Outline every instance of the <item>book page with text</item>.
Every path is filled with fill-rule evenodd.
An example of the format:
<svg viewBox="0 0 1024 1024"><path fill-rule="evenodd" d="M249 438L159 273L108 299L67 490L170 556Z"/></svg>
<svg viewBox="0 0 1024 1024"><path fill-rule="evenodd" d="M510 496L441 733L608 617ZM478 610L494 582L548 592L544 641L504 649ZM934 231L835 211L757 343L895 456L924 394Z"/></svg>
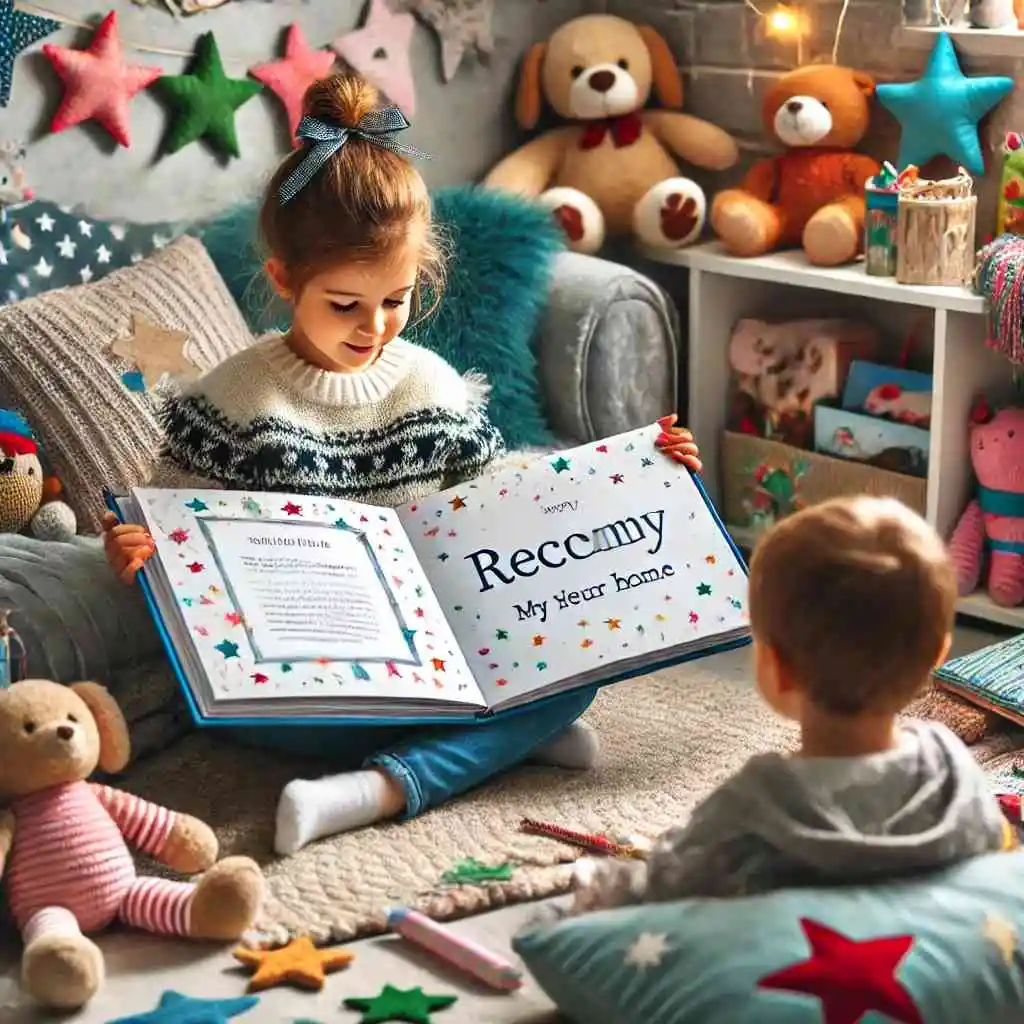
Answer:
<svg viewBox="0 0 1024 1024"><path fill-rule="evenodd" d="M399 509L399 513L489 706L518 702L521 697L582 675L611 679L618 663L657 662L657 654L682 645L706 646L713 638L745 630L747 578L744 565L721 530L688 471L654 448L658 427L650 427L513 466Z"/></svg>
<svg viewBox="0 0 1024 1024"><path fill-rule="evenodd" d="M481 695L395 512L342 501L276 494L137 489L132 495L153 535L180 615L196 648L217 701L371 699L405 701L437 700L480 705Z"/></svg>

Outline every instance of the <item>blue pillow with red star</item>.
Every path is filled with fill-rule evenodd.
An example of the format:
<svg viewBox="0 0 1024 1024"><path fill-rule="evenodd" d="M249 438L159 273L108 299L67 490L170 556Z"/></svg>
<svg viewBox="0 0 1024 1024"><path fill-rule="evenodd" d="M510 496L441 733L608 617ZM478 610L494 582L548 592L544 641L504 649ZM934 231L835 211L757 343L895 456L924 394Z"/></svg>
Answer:
<svg viewBox="0 0 1024 1024"><path fill-rule="evenodd" d="M608 910L534 927L517 936L513 945L536 979L566 1017L578 1024L855 1024L1000 1024L1024 1018L1024 851L988 855L940 873L871 887L786 890L762 896L720 900L690 900Z"/></svg>
<svg viewBox="0 0 1024 1024"><path fill-rule="evenodd" d="M127 222L109 222L90 217L79 210L41 199L10 206L0 206L0 305L8 304L52 289L86 284L100 279L113 271L141 260L170 243L183 230L170 224L135 224Z"/></svg>

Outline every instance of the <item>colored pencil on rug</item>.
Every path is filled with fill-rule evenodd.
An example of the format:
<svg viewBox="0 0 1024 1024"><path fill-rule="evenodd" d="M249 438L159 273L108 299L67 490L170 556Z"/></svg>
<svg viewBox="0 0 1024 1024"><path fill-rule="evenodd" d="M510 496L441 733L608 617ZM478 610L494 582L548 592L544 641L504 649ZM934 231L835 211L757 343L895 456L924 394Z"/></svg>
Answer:
<svg viewBox="0 0 1024 1024"><path fill-rule="evenodd" d="M414 910L403 908L388 910L388 927L404 938L475 978L493 989L511 991L520 988L522 984L522 973L511 964L476 943L457 935L451 930Z"/></svg>
<svg viewBox="0 0 1024 1024"><path fill-rule="evenodd" d="M603 854L607 856L637 859L643 859L645 853L637 847L618 843L603 835L584 833L564 828L564 827L523 817L520 824L520 830L528 834L548 837L582 849L590 853Z"/></svg>

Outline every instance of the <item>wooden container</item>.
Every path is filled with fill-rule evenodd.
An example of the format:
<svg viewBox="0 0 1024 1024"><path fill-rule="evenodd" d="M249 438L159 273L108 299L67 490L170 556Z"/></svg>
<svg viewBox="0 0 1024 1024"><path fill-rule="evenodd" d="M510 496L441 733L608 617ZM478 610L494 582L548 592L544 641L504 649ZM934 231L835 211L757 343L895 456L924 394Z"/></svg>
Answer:
<svg viewBox="0 0 1024 1024"><path fill-rule="evenodd" d="M971 283L975 265L975 228L977 197L972 194L973 182L962 169L958 177L944 181L927 181L912 177L901 186L897 214L897 255L896 278L900 284L962 286Z"/></svg>
<svg viewBox="0 0 1024 1024"><path fill-rule="evenodd" d="M838 496L866 494L896 498L920 514L925 515L927 479L892 472L862 463L817 453L756 436L725 431L722 440L722 512L727 525L758 529L801 508Z"/></svg>

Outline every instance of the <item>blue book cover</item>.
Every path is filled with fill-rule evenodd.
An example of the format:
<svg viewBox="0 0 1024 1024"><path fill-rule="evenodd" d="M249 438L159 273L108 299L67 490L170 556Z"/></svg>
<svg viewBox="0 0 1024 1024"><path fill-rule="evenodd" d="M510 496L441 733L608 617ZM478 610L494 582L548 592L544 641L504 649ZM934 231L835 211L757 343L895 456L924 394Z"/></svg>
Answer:
<svg viewBox="0 0 1024 1024"><path fill-rule="evenodd" d="M197 723L224 724L471 721L525 706L581 685L601 685L749 641L745 566L697 477L654 448L657 426L521 463L509 461L485 476L394 510L301 495L140 489L110 501L122 519L144 523L156 541L156 553L141 575L145 592Z"/></svg>

